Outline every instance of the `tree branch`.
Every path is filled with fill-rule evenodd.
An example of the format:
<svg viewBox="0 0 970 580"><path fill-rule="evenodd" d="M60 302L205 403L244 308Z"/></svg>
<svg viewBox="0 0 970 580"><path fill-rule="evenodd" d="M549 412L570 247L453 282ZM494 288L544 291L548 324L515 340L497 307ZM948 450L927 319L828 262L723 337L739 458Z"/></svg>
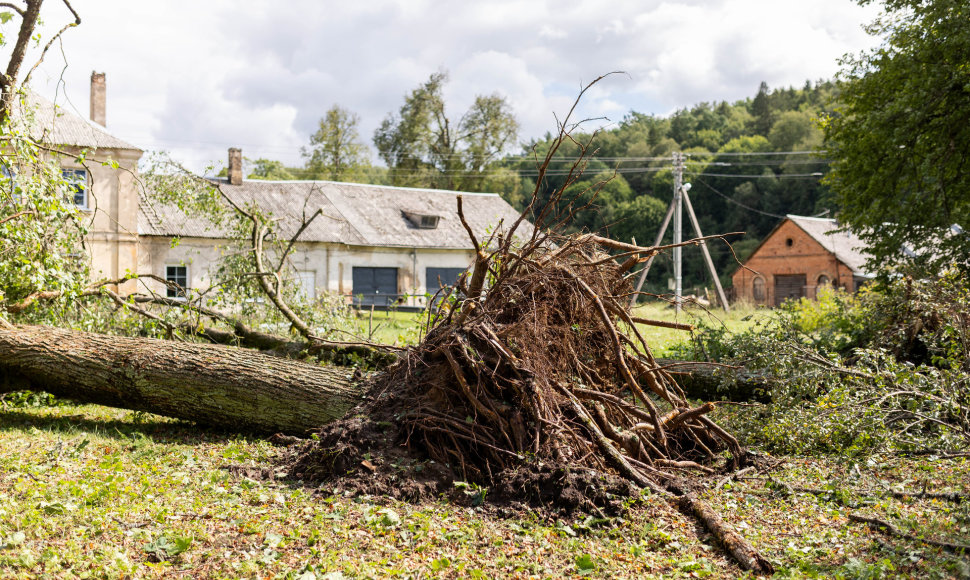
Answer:
<svg viewBox="0 0 970 580"><path fill-rule="evenodd" d="M23 84L27 85L32 74L42 62L51 46L64 32L70 28L76 27L81 24L81 19L79 15L72 6L68 0L62 0L75 18L74 22L69 23L61 28L47 43L44 47L39 57L24 78Z"/></svg>
<svg viewBox="0 0 970 580"><path fill-rule="evenodd" d="M0 122L5 121L10 112L13 94L26 51L36 25L43 0L26 0L26 9L18 12L22 18L21 26L4 75L0 77Z"/></svg>

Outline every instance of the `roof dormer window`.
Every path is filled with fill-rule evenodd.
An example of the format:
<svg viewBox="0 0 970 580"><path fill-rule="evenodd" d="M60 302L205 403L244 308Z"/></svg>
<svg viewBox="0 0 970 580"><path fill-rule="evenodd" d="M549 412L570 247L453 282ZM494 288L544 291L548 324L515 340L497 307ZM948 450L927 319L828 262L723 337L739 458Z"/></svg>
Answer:
<svg viewBox="0 0 970 580"><path fill-rule="evenodd" d="M441 216L430 214L402 210L402 212L407 219L411 222L414 227L421 229L433 229L437 228Z"/></svg>

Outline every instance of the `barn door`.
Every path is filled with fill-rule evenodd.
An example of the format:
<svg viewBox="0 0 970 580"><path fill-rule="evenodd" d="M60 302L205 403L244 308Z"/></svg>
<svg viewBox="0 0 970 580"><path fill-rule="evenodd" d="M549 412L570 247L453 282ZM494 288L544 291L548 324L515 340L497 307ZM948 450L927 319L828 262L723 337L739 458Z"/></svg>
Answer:
<svg viewBox="0 0 970 580"><path fill-rule="evenodd" d="M466 271L466 268L446 268L430 267L426 269L426 292L432 296L436 296L443 286L454 286L457 282L460 275ZM436 300L440 300L445 297L439 294Z"/></svg>
<svg viewBox="0 0 970 580"><path fill-rule="evenodd" d="M780 306L786 299L797 299L806 296L806 284L807 279L805 274L796 274L792 275L774 275L774 306Z"/></svg>
<svg viewBox="0 0 970 580"><path fill-rule="evenodd" d="M397 269L384 267L353 267L352 273L353 285L353 299L355 305L365 305L388 306L396 303L398 296Z"/></svg>

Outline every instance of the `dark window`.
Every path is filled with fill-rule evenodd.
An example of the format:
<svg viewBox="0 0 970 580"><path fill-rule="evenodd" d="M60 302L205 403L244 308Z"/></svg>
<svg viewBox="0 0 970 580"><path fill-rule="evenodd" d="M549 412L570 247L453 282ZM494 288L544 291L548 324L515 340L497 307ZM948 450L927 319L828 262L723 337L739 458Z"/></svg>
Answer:
<svg viewBox="0 0 970 580"><path fill-rule="evenodd" d="M352 272L353 287L352 291L354 304L368 306L372 305L381 306L389 306L395 304L399 297L397 291L398 287L397 278L398 273L397 268L379 267L353 267Z"/></svg>
<svg viewBox="0 0 970 580"><path fill-rule="evenodd" d="M793 275L774 275L774 306L780 306L785 300L792 299L797 299L805 296L806 278L806 274L797 274Z"/></svg>
<svg viewBox="0 0 970 580"><path fill-rule="evenodd" d="M71 198L75 206L86 209L88 208L88 198L87 194L88 186L88 172L84 169L63 169L62 172L63 177L67 184L69 200Z"/></svg>
<svg viewBox="0 0 970 580"><path fill-rule="evenodd" d="M827 275L823 274L818 277L817 282L817 287L821 288L822 287L831 285L831 279Z"/></svg>
<svg viewBox="0 0 970 580"><path fill-rule="evenodd" d="M794 242L795 241L791 238L787 238L786 241L786 246L791 247L793 246Z"/></svg>
<svg viewBox="0 0 970 580"><path fill-rule="evenodd" d="M2 181L0 181L0 189L8 190L15 201L20 199L20 191L16 181L16 172L13 167L4 163L0 163L0 174L2 174Z"/></svg>
<svg viewBox="0 0 970 580"><path fill-rule="evenodd" d="M417 213L412 211L402 210L402 213L407 220L415 227L422 229L435 229L439 223L440 216L432 214Z"/></svg>
<svg viewBox="0 0 970 580"><path fill-rule="evenodd" d="M166 296L170 298L184 298L188 287L187 266L166 266L166 281L170 283L178 286L178 289L168 285L166 291Z"/></svg>

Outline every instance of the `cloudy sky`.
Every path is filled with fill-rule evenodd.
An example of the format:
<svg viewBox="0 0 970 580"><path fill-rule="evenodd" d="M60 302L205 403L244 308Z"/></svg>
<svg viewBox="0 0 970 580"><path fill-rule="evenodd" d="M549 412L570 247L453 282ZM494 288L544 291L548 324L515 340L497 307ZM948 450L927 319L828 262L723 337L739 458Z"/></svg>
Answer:
<svg viewBox="0 0 970 580"><path fill-rule="evenodd" d="M735 100L753 96L762 79L772 87L802 86L807 81L833 77L839 56L870 47L875 42L861 30L877 13L850 0L478 0L471 2L436 0L335 0L154 2L115 0L73 0L83 25L67 32L32 81L35 90L87 116L90 71L107 73L109 131L147 150L165 150L197 170L209 163L224 164L228 146L240 146L246 157L279 159L289 164L301 164L300 152L324 112L335 103L360 115L362 136L367 143L383 117L399 108L405 94L440 69L451 74L445 93L449 112L457 119L477 94L501 93L509 99L521 124L523 140L555 130L555 115L565 113L583 84L609 71L626 71L599 83L583 102L583 116L607 118L598 125L618 122L630 111L661 115L704 101ZM42 16L49 31L71 20L59 0L48 0Z"/></svg>

